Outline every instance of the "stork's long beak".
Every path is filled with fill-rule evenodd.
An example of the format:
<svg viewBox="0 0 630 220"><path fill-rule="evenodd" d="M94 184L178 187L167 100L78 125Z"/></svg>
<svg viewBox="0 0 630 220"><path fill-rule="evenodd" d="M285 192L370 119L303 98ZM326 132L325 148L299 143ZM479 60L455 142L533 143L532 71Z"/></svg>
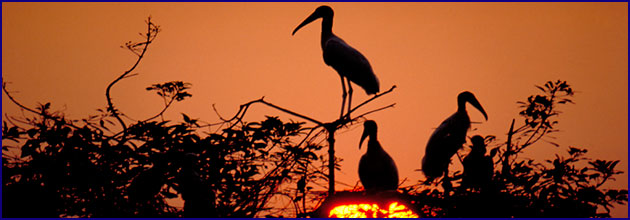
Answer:
<svg viewBox="0 0 630 220"><path fill-rule="evenodd" d="M360 150L363 142L366 138L367 136L368 138L369 131L368 133L368 129L364 128L364 130L360 140L359 148Z"/></svg>
<svg viewBox="0 0 630 220"><path fill-rule="evenodd" d="M299 25L296 27L292 33L293 36L301 27L302 27L312 22L317 19L322 17L320 12L319 14L318 11L315 11L308 17Z"/></svg>
<svg viewBox="0 0 630 220"><path fill-rule="evenodd" d="M486 120L487 122L488 117L485 111L476 98L476 97L473 96L467 101L476 108L482 113Z"/></svg>

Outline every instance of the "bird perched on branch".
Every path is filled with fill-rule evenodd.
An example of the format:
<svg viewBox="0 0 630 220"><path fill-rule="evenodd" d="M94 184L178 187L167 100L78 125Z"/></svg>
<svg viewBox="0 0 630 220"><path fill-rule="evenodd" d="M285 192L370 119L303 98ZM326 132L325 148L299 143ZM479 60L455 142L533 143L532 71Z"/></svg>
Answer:
<svg viewBox="0 0 630 220"><path fill-rule="evenodd" d="M466 134L470 127L470 119L466 110L466 103L469 103L479 110L487 121L487 114L474 95L471 92L465 91L459 94L457 98L458 107L456 112L440 124L430 137L426 147L425 154L422 160L422 170L427 178L434 179L442 176L447 172L451 157L459 150L466 141Z"/></svg>
<svg viewBox="0 0 630 220"><path fill-rule="evenodd" d="M493 174L493 162L491 157L485 155L486 151L486 147L483 136L476 135L471 138L472 145L472 149L470 153L464 158L463 162L464 170L462 182L462 186L463 186L475 189L480 189L490 185Z"/></svg>
<svg viewBox="0 0 630 220"><path fill-rule="evenodd" d="M364 121L364 131L361 138L359 148L360 150L362 144L366 137L369 137L367 149L366 153L360 159L358 171L361 182L366 190L367 191L373 191L396 190L398 187L398 173L396 165L394 161L381 146L377 139L377 125L373 120Z"/></svg>
<svg viewBox="0 0 630 220"><path fill-rule="evenodd" d="M319 18L322 18L321 41L321 45L323 52L324 62L337 71L341 79L343 93L342 94L342 101L341 116L343 116L344 106L346 101L346 97L349 93L348 106L348 113L351 108L351 102L353 90L350 81L363 88L368 95L379 93L379 82L373 71L371 66L367 59L358 51L349 45L340 38L332 33L332 28L334 12L331 7L323 5L319 7L299 25L293 30L292 36L301 28ZM348 86L348 90L346 93L346 81Z"/></svg>

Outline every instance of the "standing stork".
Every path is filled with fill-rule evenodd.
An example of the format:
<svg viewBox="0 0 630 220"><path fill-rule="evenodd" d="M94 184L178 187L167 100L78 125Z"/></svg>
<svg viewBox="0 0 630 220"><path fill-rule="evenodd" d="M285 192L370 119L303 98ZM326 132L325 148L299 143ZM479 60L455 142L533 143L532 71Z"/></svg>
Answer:
<svg viewBox="0 0 630 220"><path fill-rule="evenodd" d="M323 5L319 7L299 25L293 30L292 36L302 27L310 23L319 18L322 18L321 43L323 54L324 62L337 71L341 79L343 93L342 94L342 105L340 119L344 114L344 108L347 96L349 93L348 106L348 113L350 112L352 95L353 90L350 81L363 88L368 95L379 93L379 82L373 71L371 66L366 58L358 51L343 41L343 40L332 33L333 17L334 13L331 7ZM348 86L348 90L346 93L346 81Z"/></svg>
<svg viewBox="0 0 630 220"><path fill-rule="evenodd" d="M448 177L448 166L450 162L450 158L459 150L466 141L466 134L470 127L470 119L466 110L466 104L467 102L471 104L481 112L487 121L487 115L485 111L473 94L467 91L459 93L457 100L458 106L457 112L456 112L440 124L430 137L426 147L425 154L422 160L422 170L427 178L432 179L440 177L445 174Z"/></svg>
<svg viewBox="0 0 630 220"><path fill-rule="evenodd" d="M396 165L392 158L383 149L377 139L377 125L373 120L369 120L364 123L364 131L361 138L359 148L360 150L362 144L366 137L369 137L367 149L366 153L360 159L358 171L360 180L367 192L368 191L373 191L396 190L398 187L398 173Z"/></svg>

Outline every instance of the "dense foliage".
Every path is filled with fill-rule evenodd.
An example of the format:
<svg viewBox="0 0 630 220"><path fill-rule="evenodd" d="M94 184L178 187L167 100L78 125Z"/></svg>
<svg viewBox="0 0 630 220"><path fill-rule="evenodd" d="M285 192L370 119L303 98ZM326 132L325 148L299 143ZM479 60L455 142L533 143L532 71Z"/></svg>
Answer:
<svg viewBox="0 0 630 220"><path fill-rule="evenodd" d="M18 125L17 119L9 120L17 125L9 125L5 120L3 128L3 140L13 140L15 144L3 144L3 217L32 216L42 217L61 216L105 217L142 216L146 217L183 216L251 217L268 208L269 199L277 194L286 194L294 198L296 187L285 187L289 183L295 183L306 174L311 179L322 177L321 172L308 171L308 166L319 166L314 163L320 160L317 153L323 146L313 145L296 146L290 138L302 135L303 123L283 122L276 117L268 117L265 121L234 124L215 133L200 135L202 128L197 121L183 114L183 122L155 121L141 121L130 125L124 143L121 136L108 136L102 131L109 129L106 122L111 116L90 120L68 120L58 113L48 113L48 104L40 106L41 114L32 118L27 118ZM168 205L165 199L178 197L185 199L184 212ZM12 158L12 152L22 152Z"/></svg>

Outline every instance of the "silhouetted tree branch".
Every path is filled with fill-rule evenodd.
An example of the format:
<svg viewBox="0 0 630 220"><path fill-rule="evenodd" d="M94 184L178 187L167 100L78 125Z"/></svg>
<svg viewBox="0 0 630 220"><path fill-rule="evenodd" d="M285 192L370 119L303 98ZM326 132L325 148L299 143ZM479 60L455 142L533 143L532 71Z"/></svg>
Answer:
<svg viewBox="0 0 630 220"><path fill-rule="evenodd" d="M145 89L149 91L153 90L157 90L157 94L164 99L165 106L161 111L154 116L142 121L145 122L152 120L158 117L163 117L164 112L167 110L174 101L181 101L187 97L193 96L186 91L186 90L190 88L191 84L180 81L175 81L171 82L154 84L151 86Z"/></svg>
<svg viewBox="0 0 630 220"><path fill-rule="evenodd" d="M5 83L3 78L2 87L3 91L11 101L22 109L27 111L41 116L45 118L45 119L49 119L55 121L57 121L61 119L61 118L52 114L47 111L50 107L50 103L43 104L40 104L39 111L37 111L22 104L16 100L15 99L10 93L7 88L7 83L6 81ZM73 125L69 125L74 127L75 128L80 128Z"/></svg>
<svg viewBox="0 0 630 220"><path fill-rule="evenodd" d="M131 68L126 71L108 85L106 89L106 97L108 106L107 111L111 113L119 122L121 124L123 135L123 140L125 139L126 133L127 128L124 122L119 116L119 112L114 106L110 94L111 89L116 83L125 78L129 76L128 74L132 72L138 65L143 58L149 46L157 36L160 31L160 27L151 22L151 17L149 17L146 22L147 26L147 31L145 34L145 41L136 43L130 41L125 44L125 47L138 56L136 61Z"/></svg>
<svg viewBox="0 0 630 220"><path fill-rule="evenodd" d="M395 106L393 104L374 110L365 113L350 120L346 120L350 114L364 105L380 97L393 91L397 87L394 85L388 90L382 93L376 95L365 101L353 108L345 115L340 116L340 118L332 122L327 123L323 123L320 121L310 117L265 101L263 97L259 99L248 102L244 104L240 105L238 112L231 118L226 120L218 113L215 106L213 104L213 108L221 120L228 122L236 121L228 128L231 128L238 123L241 123L250 105L257 103L261 103L283 112L309 121L315 123L316 125L303 140L304 140L316 129L322 127L327 131L328 135L327 141L329 146L329 152L328 167L329 173L328 177L329 185L329 195L332 195L335 191L334 183L335 185L334 171L335 167L334 146L335 140L334 135L336 130L352 122L369 114ZM301 144L305 141L301 141L300 144Z"/></svg>
<svg viewBox="0 0 630 220"><path fill-rule="evenodd" d="M386 91L379 94L374 95L374 96L358 105L351 109L346 115L347 116L351 113L358 109L364 105L376 99L393 91L396 87L396 85L393 85L390 89Z"/></svg>

